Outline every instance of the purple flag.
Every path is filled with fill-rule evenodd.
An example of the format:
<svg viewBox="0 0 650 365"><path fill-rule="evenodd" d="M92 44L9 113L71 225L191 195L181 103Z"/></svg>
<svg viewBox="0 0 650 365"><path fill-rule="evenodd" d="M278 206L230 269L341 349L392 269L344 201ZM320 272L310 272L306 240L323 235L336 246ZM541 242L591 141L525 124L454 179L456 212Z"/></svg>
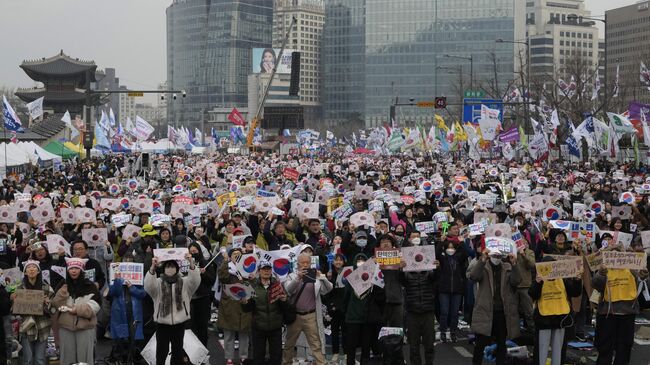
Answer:
<svg viewBox="0 0 650 365"><path fill-rule="evenodd" d="M520 139L519 132L517 127L513 127L508 130L499 134L498 139L502 142L518 142Z"/></svg>
<svg viewBox="0 0 650 365"><path fill-rule="evenodd" d="M628 108L629 112L629 120L636 120L641 121L645 120L646 122L650 121L650 105L641 103L637 101L631 101Z"/></svg>

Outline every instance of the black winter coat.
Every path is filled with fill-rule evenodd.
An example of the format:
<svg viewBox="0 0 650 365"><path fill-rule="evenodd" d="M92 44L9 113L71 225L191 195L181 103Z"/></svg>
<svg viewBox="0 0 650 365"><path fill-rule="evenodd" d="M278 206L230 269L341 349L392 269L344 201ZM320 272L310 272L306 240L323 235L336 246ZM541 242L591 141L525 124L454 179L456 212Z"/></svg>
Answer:
<svg viewBox="0 0 650 365"><path fill-rule="evenodd" d="M437 290L438 274L436 269L432 271L414 272L401 272L400 281L405 289L405 307L407 312L416 313L426 313L435 311L435 294Z"/></svg>
<svg viewBox="0 0 650 365"><path fill-rule="evenodd" d="M443 293L463 294L465 291L465 273L468 265L467 256L462 246L458 246L453 256L449 256L442 250L442 246L439 246L437 250L436 257L439 258L440 266L439 271L438 292Z"/></svg>

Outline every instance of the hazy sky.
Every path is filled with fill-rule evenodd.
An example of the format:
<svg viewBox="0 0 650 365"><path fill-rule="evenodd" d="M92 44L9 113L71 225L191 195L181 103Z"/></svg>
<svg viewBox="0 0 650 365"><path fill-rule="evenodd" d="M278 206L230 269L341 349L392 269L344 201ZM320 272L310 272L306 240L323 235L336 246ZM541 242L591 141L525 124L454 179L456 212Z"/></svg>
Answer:
<svg viewBox="0 0 650 365"><path fill-rule="evenodd" d="M93 59L100 68L115 67L120 83L131 88L153 88L166 79L166 37L165 10L172 0L0 0L0 14L3 14L0 29L2 50L0 58L0 86L19 87L30 87L35 84L18 67L22 60L53 56L62 49L66 54L83 59ZM607 8L633 4L637 0L585 0L593 15L602 15Z"/></svg>

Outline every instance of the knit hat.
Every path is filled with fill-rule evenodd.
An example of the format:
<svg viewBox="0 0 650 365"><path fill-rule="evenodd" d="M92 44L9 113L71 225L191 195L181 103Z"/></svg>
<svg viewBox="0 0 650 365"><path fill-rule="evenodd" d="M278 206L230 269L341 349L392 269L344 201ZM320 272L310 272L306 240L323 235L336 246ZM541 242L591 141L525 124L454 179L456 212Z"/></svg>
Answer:
<svg viewBox="0 0 650 365"><path fill-rule="evenodd" d="M33 265L35 265L38 271L40 272L40 262L35 260L28 260L24 262L23 263L23 273L25 273L28 266Z"/></svg>
<svg viewBox="0 0 650 365"><path fill-rule="evenodd" d="M83 270L85 269L85 265L88 260L74 257L70 258L66 257L65 259L67 267L67 269L76 268Z"/></svg>

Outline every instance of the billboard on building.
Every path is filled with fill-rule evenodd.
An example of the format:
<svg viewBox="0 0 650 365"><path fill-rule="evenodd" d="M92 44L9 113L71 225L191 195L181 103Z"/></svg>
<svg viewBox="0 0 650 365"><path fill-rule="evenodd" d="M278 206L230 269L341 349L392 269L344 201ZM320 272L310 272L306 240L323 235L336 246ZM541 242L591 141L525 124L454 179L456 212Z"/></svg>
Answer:
<svg viewBox="0 0 650 365"><path fill-rule="evenodd" d="M264 48L253 48L253 53L252 57L253 63L253 73L257 74L260 73L271 73L277 58L280 52L280 49ZM294 50L286 48L282 54L282 58L278 66L277 74L291 74L291 61Z"/></svg>

